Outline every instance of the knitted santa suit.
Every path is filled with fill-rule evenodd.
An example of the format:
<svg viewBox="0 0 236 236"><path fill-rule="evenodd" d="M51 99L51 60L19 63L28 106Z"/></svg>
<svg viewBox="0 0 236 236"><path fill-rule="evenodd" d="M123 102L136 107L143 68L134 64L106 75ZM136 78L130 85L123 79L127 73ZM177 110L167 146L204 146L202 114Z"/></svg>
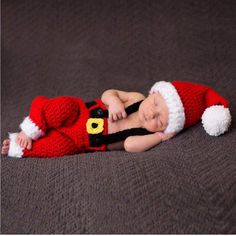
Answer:
<svg viewBox="0 0 236 236"><path fill-rule="evenodd" d="M16 157L57 157L90 151L106 151L106 145L102 145L99 147L91 147L89 140L89 133L101 133L106 135L108 130L107 125L107 118L90 118L90 112L92 109L99 108L103 110L107 110L105 106L98 98L92 107L88 108L82 99L74 97L64 96L49 99L43 96L41 96L34 99L31 105L29 116L25 118L20 127L27 135L33 139L32 148L29 150L21 147L15 143L16 134L10 134L10 149L8 155ZM95 123L97 127L93 127Z"/></svg>

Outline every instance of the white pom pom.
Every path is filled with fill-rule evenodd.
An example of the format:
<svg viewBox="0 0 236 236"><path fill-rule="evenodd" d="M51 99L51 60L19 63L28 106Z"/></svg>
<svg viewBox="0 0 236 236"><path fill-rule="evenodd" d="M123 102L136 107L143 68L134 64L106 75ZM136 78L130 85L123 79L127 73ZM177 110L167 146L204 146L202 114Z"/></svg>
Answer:
<svg viewBox="0 0 236 236"><path fill-rule="evenodd" d="M212 106L207 108L204 112L202 116L202 123L205 130L209 135L214 136L218 136L222 134L227 131L231 123L231 117L229 109L221 105L214 105Z"/></svg>

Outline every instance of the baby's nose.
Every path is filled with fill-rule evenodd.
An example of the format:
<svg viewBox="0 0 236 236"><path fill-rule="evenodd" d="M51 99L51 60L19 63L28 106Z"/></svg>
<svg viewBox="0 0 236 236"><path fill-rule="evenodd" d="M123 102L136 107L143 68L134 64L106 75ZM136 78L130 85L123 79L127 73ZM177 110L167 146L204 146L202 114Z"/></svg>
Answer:
<svg viewBox="0 0 236 236"><path fill-rule="evenodd" d="M149 116L150 119L153 119L155 117L155 113L152 111L150 111Z"/></svg>

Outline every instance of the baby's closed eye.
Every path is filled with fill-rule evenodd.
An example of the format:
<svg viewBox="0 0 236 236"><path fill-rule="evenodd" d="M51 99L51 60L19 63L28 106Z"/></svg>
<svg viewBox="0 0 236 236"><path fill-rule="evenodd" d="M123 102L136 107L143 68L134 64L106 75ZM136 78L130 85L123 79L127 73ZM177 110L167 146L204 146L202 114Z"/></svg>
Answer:
<svg viewBox="0 0 236 236"><path fill-rule="evenodd" d="M160 118L158 116L157 120L157 124L158 126L162 126L162 123Z"/></svg>

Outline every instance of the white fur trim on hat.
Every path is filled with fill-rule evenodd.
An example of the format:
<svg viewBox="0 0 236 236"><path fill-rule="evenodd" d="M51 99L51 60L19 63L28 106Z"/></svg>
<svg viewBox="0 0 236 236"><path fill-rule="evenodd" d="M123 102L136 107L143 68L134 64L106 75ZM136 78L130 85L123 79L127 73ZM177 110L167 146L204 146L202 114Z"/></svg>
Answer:
<svg viewBox="0 0 236 236"><path fill-rule="evenodd" d="M36 140L40 137L44 135L44 132L40 129L39 128L29 117L30 116L27 116L20 125L21 130L24 131L25 134L29 137L34 140Z"/></svg>
<svg viewBox="0 0 236 236"><path fill-rule="evenodd" d="M21 158L23 155L23 149L25 148L23 148L19 145L16 143L16 139L17 133L9 133L9 137L10 141L9 147L8 156L12 157L16 157Z"/></svg>
<svg viewBox="0 0 236 236"><path fill-rule="evenodd" d="M214 105L209 107L204 111L204 112L201 118L202 118L202 123L205 130L209 135L214 136L218 136L226 132L228 129L231 123L231 117L229 109L224 107L223 105Z"/></svg>
<svg viewBox="0 0 236 236"><path fill-rule="evenodd" d="M183 105L178 93L176 89L170 82L160 81L161 82L156 82L152 87L150 91L150 94L157 92L161 94L165 101L168 108L169 115L168 120L168 125L164 132L167 133L176 133L180 131L184 128L185 120L184 106Z"/></svg>

